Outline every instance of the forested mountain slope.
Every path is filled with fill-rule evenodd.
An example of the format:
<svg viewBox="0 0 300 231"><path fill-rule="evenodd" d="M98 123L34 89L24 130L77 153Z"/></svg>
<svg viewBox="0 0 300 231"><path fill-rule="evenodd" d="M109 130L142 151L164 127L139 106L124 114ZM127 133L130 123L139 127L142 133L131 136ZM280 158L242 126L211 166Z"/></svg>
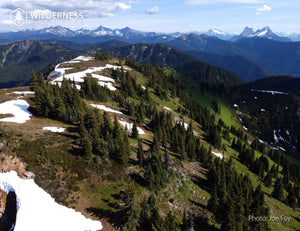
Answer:
<svg viewBox="0 0 300 231"><path fill-rule="evenodd" d="M23 40L25 41L16 42L5 45L0 46L0 88L9 87L21 86L28 85L30 81L30 75L32 70L38 73L42 72L48 67L53 66L57 63L64 61L64 60L72 58L77 53L58 45L46 44L42 42L33 40Z"/></svg>
<svg viewBox="0 0 300 231"><path fill-rule="evenodd" d="M22 159L36 176L35 180L61 203L102 221L105 230L225 230L296 230L299 226L299 160L289 156L281 150L274 150L268 143L260 143L255 134L248 132L238 118L239 112L229 105L228 89L205 82L198 82L168 68L149 64L141 64L129 58L113 58L107 53L96 53L95 57L80 56L70 61L59 64L47 77L47 81L43 78L38 78L33 72L30 87L36 94L20 98L30 104L31 117L23 124L6 122L10 112L2 112L0 142L4 144L2 150L4 155L15 155ZM280 215L290 220L260 222L249 220L249 216L275 217ZM17 98L13 90L0 90L1 103ZM65 127L63 132L42 131L44 127Z"/></svg>

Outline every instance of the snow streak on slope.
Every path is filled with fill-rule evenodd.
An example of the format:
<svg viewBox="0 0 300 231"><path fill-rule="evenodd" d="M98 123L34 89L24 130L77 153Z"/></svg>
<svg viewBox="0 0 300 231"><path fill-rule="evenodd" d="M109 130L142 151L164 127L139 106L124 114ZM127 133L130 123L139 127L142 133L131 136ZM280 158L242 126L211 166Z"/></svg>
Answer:
<svg viewBox="0 0 300 231"><path fill-rule="evenodd" d="M126 126L128 130L131 131L133 127L133 123L129 123L125 121L121 120L119 120L119 124L120 122L125 128ZM145 133L141 128L137 127L138 133L139 134L144 135L142 134L146 134Z"/></svg>
<svg viewBox="0 0 300 231"><path fill-rule="evenodd" d="M61 133L65 131L66 128L60 127L43 127L43 131L48 131Z"/></svg>
<svg viewBox="0 0 300 231"><path fill-rule="evenodd" d="M223 154L212 151L212 155L213 154L218 157L222 159L223 158Z"/></svg>
<svg viewBox="0 0 300 231"><path fill-rule="evenodd" d="M24 123L28 120L30 120L30 116L32 115L27 109L29 108L29 104L24 100L18 99L16 100L7 101L5 102L0 104L0 114L11 114L14 116L12 117L8 117L0 119L0 121L7 122Z"/></svg>
<svg viewBox="0 0 300 231"><path fill-rule="evenodd" d="M35 92L33 91L14 91L13 94L20 94L18 95L25 94L35 94Z"/></svg>
<svg viewBox="0 0 300 231"><path fill-rule="evenodd" d="M95 231L103 229L100 221L94 221L85 217L80 213L72 209L59 205L55 201L50 195L37 185L35 183L33 179L25 180L18 177L16 172L13 171L8 173L0 173L0 188L8 193L10 191L15 191L18 202L18 210L16 224L14 231L66 231L70 230L75 231Z"/></svg>
<svg viewBox="0 0 300 231"><path fill-rule="evenodd" d="M115 113L118 114L124 114L122 112L115 110L112 109L107 107L104 105L91 104L91 106L96 108L99 109L109 112Z"/></svg>

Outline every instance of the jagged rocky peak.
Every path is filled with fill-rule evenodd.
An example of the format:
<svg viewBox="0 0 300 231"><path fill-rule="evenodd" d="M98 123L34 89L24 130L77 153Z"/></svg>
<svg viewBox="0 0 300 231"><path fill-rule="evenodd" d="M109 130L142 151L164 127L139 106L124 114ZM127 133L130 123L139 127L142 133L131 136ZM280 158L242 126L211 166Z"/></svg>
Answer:
<svg viewBox="0 0 300 231"><path fill-rule="evenodd" d="M242 36L246 37L250 37L254 32L254 30L252 28L246 27L243 31L241 35Z"/></svg>

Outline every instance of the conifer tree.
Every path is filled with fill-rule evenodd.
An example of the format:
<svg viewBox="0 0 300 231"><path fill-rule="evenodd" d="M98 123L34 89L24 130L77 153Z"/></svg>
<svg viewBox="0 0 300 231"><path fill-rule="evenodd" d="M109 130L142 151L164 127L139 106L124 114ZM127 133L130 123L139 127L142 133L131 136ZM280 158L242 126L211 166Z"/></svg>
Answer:
<svg viewBox="0 0 300 231"><path fill-rule="evenodd" d="M267 187L271 186L272 182L272 176L271 172L272 171L268 172L264 179L264 182Z"/></svg>
<svg viewBox="0 0 300 231"><path fill-rule="evenodd" d="M131 137L134 138L138 138L139 137L138 128L137 130L137 125L136 121L134 121L131 133Z"/></svg>
<svg viewBox="0 0 300 231"><path fill-rule="evenodd" d="M138 146L137 157L139 166L142 166L144 162L144 154L143 150L142 143L141 139L138 139Z"/></svg>
<svg viewBox="0 0 300 231"><path fill-rule="evenodd" d="M285 200L284 199L284 194L282 180L279 176L276 180L272 194L272 198L273 197L281 201Z"/></svg>
<svg viewBox="0 0 300 231"><path fill-rule="evenodd" d="M33 69L32 71L32 75L30 83L30 90L32 91L36 91L36 89L38 85L39 81L38 82L38 78Z"/></svg>

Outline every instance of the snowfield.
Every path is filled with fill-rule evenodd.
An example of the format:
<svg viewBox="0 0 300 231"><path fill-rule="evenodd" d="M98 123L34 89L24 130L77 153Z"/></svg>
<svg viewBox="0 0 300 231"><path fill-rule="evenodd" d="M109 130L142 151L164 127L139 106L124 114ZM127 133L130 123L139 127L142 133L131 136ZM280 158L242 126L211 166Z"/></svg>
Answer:
<svg viewBox="0 0 300 231"><path fill-rule="evenodd" d="M90 67L83 71L67 74L65 74L65 70L71 69L73 68L59 68L59 63L55 68L53 76L58 74L60 76L51 82L53 84L61 83L62 82L64 78L68 80L75 81L76 83L80 83L84 82L84 77L88 76L87 75L87 74L91 74L93 78L96 78L100 86L106 87L110 90L113 91L117 90L116 88L112 86L112 83L115 83L115 80L109 77L103 76L98 74L94 74L94 72L101 71L111 66L113 66L108 64L104 67ZM80 90L80 85L76 84L76 88Z"/></svg>
<svg viewBox="0 0 300 231"><path fill-rule="evenodd" d="M48 131L61 133L65 131L66 129L67 128L59 127L43 127L43 131Z"/></svg>
<svg viewBox="0 0 300 231"><path fill-rule="evenodd" d="M122 112L115 110L112 109L107 107L104 105L90 104L91 106L96 108L102 110L109 112L110 112L118 114L124 114Z"/></svg>
<svg viewBox="0 0 300 231"><path fill-rule="evenodd" d="M82 83L87 74L91 74L93 78L96 78L100 86L105 87L112 91L116 91L117 89L111 84L116 82L115 81L115 80L109 77L96 74L93 72L101 71L105 69L114 69L114 70L123 68L125 70L131 70L130 68L121 66L117 66L109 64L107 64L103 67L90 67L83 71L71 73L69 74L65 74L65 71L68 70L73 69L72 67L60 68L59 66L62 64L74 63L78 63L82 61L87 61L94 60L94 57L92 57L78 56L78 57L72 60L61 63L56 65L54 72L50 78L50 81L53 77L57 77L50 83L53 84L57 84L60 86L64 78L68 80L75 81L76 83L76 88L80 91L80 87L79 83Z"/></svg>
<svg viewBox="0 0 300 231"><path fill-rule="evenodd" d="M24 123L28 120L30 120L30 116L33 115L28 111L29 105L26 100L18 99L16 100L11 100L0 104L0 114L11 114L14 116L12 117L8 117L0 119L0 122L7 122Z"/></svg>
<svg viewBox="0 0 300 231"><path fill-rule="evenodd" d="M126 126L128 130L131 131L133 127L133 123L129 123L125 121L121 120L119 120L119 124L120 122L125 128ZM146 133L140 128L138 127L137 126L138 134L142 135Z"/></svg>
<svg viewBox="0 0 300 231"><path fill-rule="evenodd" d="M75 58L71 61L87 61L94 60L94 57L89 56L85 57L87 56L79 56Z"/></svg>
<svg viewBox="0 0 300 231"><path fill-rule="evenodd" d="M102 229L102 225L100 221L94 221L83 216L81 213L77 212L73 209L68 208L58 204L52 197L35 183L33 179L22 179L18 177L16 171L12 171L7 173L0 173L0 188L7 193L10 191L15 191L17 198L17 209L18 209L16 222L14 231L55 231L64 231L68 230L77 231L97 231Z"/></svg>

